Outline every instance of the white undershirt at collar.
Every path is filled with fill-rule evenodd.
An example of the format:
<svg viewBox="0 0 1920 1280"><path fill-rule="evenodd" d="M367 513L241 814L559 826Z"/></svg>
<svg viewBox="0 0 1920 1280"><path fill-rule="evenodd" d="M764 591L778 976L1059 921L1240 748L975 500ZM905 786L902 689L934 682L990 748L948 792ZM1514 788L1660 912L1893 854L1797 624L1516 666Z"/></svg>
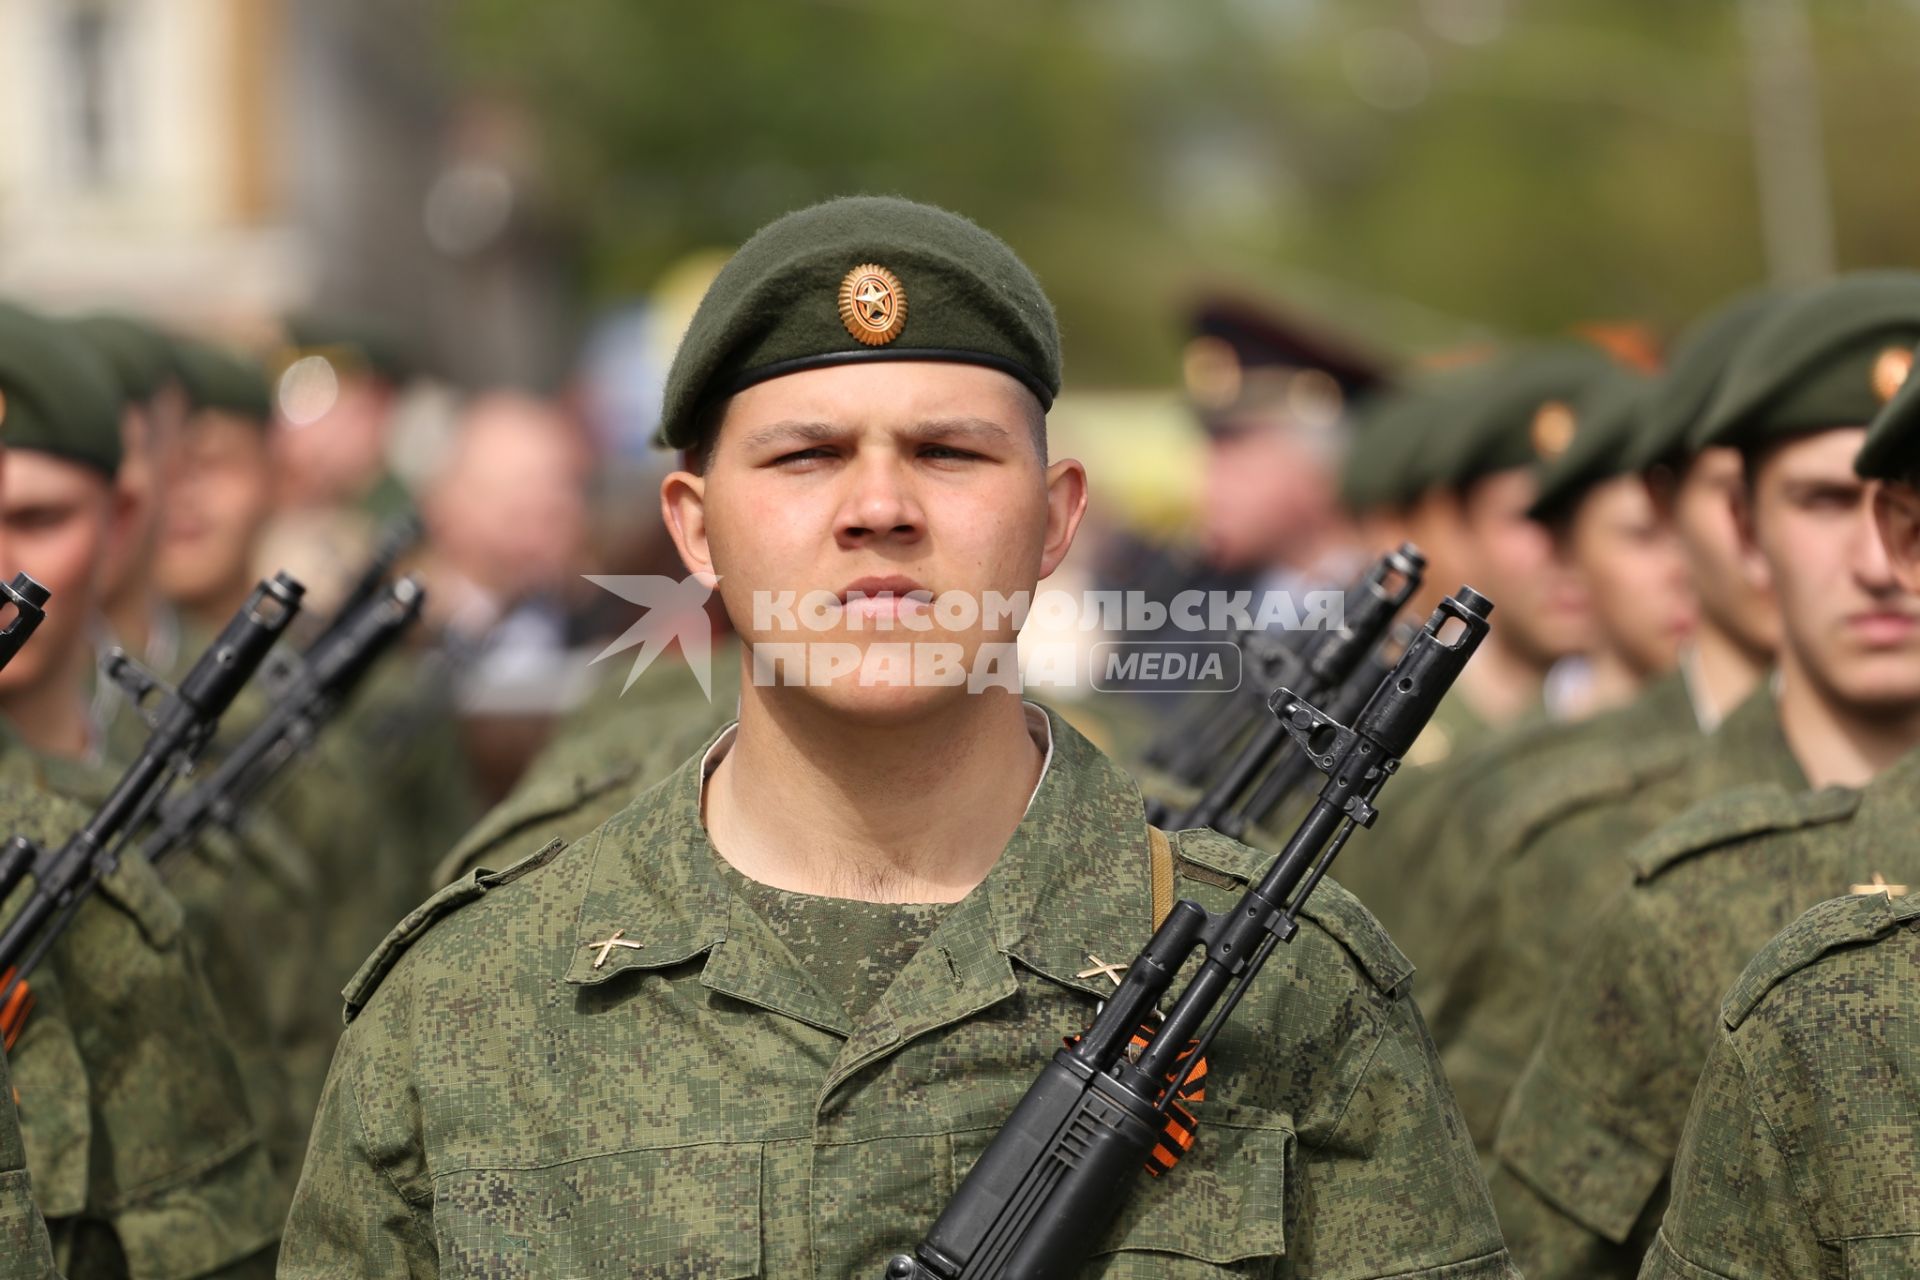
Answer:
<svg viewBox="0 0 1920 1280"><path fill-rule="evenodd" d="M1034 703L1022 701L1028 733L1034 744L1043 751L1042 768L1025 807L1029 810L1051 766L1054 745L1050 722L1045 711ZM701 808L704 813L704 789L707 780L730 749L737 735L738 725L737 720L725 728L703 755L701 763Z"/></svg>

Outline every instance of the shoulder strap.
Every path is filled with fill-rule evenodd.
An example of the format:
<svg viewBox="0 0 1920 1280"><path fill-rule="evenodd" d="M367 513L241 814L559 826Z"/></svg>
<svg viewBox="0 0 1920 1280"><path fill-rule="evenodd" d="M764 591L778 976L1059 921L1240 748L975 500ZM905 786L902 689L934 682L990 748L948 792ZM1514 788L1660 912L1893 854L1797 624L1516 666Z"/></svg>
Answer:
<svg viewBox="0 0 1920 1280"><path fill-rule="evenodd" d="M1175 882L1174 858L1167 833L1149 823L1148 832L1150 846L1153 928L1157 930L1170 912L1174 902Z"/></svg>

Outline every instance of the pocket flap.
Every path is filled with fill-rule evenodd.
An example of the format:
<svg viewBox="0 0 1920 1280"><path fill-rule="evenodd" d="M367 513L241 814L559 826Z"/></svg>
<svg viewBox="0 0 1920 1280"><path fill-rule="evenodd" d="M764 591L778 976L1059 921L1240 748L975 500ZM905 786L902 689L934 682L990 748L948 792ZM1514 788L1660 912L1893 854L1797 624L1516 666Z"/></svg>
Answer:
<svg viewBox="0 0 1920 1280"><path fill-rule="evenodd" d="M436 1179L434 1218L444 1274L572 1277L613 1273L642 1280L697 1277L701 1280L739 1280L759 1274L761 1153L758 1144L707 1144L615 1153L539 1168L475 1169Z"/></svg>

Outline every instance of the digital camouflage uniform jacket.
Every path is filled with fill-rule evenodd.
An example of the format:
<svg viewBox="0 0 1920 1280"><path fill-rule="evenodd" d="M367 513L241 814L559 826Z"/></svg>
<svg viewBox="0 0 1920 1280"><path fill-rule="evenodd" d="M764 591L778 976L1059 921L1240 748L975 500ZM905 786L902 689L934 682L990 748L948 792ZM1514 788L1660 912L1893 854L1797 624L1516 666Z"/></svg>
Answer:
<svg viewBox="0 0 1920 1280"><path fill-rule="evenodd" d="M13 1101L13 1090L4 1054L0 1052L0 1280L51 1280L56 1275L44 1222L32 1199L30 1181Z"/></svg>
<svg viewBox="0 0 1920 1280"><path fill-rule="evenodd" d="M1752 956L1804 911L1882 873L1896 883L1920 882L1920 849L1912 839L1920 752L1897 763L1865 793L1838 788L1791 795L1776 787L1744 788L1703 804L1648 838L1633 854L1635 881L1603 911L1557 991L1543 1036L1516 1085L1499 1129L1494 1187L1503 1225L1530 1277L1635 1275L1654 1234L1690 1100L1715 1032L1723 997Z"/></svg>
<svg viewBox="0 0 1920 1280"><path fill-rule="evenodd" d="M267 1152L245 1101L238 1064L219 1010L185 941L185 913L144 860L129 858L107 877L78 913L32 981L37 1003L9 1059L34 1201L47 1222L61 1270L73 1280L95 1276L161 1280L218 1275L268 1275L280 1221ZM0 744L0 830L54 843L68 836L86 815L40 789L38 769L22 747Z"/></svg>
<svg viewBox="0 0 1920 1280"><path fill-rule="evenodd" d="M1874 893L1824 902L1800 918L1755 958L1727 997L1684 1134L1673 1177L1673 1197L1642 1280L1892 1280L1920 1275L1920 1099L1913 1086L1920 1077L1920 895L1897 899Z"/></svg>
<svg viewBox="0 0 1920 1280"><path fill-rule="evenodd" d="M988 877L944 918L859 1026L801 970L767 926L729 891L700 821L697 757L580 842L550 846L504 873L470 875L418 909L368 963L349 991L349 1015L289 1226L282 1276L486 1274L680 1276L877 1276L887 1256L914 1244L1062 1038L1084 1028L1106 983L1089 965L1131 959L1151 926L1150 854L1137 791L1126 776L1053 715L1053 760L1024 820ZM1313 897L1310 926L1275 957L1214 1049L1197 1146L1167 1178L1141 1186L1113 1233L1088 1243L1093 1274L1167 1277L1236 1274L1341 1277L1512 1275L1467 1137L1407 989L1408 965L1362 907L1330 883ZM1205 832L1174 837L1184 891L1217 909L1232 902L1259 855Z"/></svg>
<svg viewBox="0 0 1920 1280"><path fill-rule="evenodd" d="M1567 925L1588 906L1604 903L1633 879L1627 856L1637 841L1701 800L1740 786L1771 783L1787 791L1805 790L1805 777L1785 741L1771 695L1762 689L1737 707L1714 734L1643 732L1630 741L1590 745L1549 774L1516 791L1504 810L1488 816L1481 829L1486 864L1477 893L1453 913L1458 927L1440 980L1420 994L1444 1062L1478 1146L1490 1152L1503 1107L1542 1030L1555 986L1585 934Z"/></svg>

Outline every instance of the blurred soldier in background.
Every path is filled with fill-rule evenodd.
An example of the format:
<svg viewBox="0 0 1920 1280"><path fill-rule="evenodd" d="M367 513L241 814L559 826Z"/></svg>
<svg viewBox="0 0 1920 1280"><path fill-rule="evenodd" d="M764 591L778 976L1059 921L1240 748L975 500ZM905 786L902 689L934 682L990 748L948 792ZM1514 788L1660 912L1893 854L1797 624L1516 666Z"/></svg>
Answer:
<svg viewBox="0 0 1920 1280"><path fill-rule="evenodd" d="M143 857L124 858L80 909L31 983L35 999L10 1059L35 1201L50 1226L60 1267L67 1276L270 1274L282 1203L234 1049L182 925L182 908ZM44 795L49 790L92 798L110 778L88 765L105 746L87 711L91 636L110 544L124 533L131 505L113 483L121 449L118 387L109 368L71 328L0 305L0 397L7 462L0 500L0 573L23 564L57 593L46 622L0 677L0 776L43 795L2 804L4 828L57 847L84 821L85 812Z"/></svg>
<svg viewBox="0 0 1920 1280"><path fill-rule="evenodd" d="M1753 958L1724 1001L1674 1165L1672 1200L1640 1275L1650 1280L1713 1275L1735 1280L1818 1280L1839 1275L1910 1275L1920 1271L1920 1240L1909 1191L1920 1148L1920 1103L1896 1082L1913 1080L1920 1067L1920 894L1879 877L1810 910ZM1854 467L1863 478L1877 482L1876 515L1892 566L1910 592L1920 588L1914 533L1920 526L1920 381L1909 373L1904 388L1875 421ZM1906 847L1914 838L1918 755L1911 752L1861 791L1859 806L1833 835L1857 854Z"/></svg>
<svg viewBox="0 0 1920 1280"><path fill-rule="evenodd" d="M455 708L465 727L464 744L483 792L496 799L509 788L554 728L554 717L573 694L578 675L567 592L585 566L590 449L578 425L551 403L522 394L499 392L481 395L466 406L437 471L425 485L421 506L429 548L420 570L428 588L428 609L456 669Z"/></svg>
<svg viewBox="0 0 1920 1280"><path fill-rule="evenodd" d="M181 641L178 617L153 589L153 561L165 515L168 491L177 461L186 404L170 338L142 320L121 314L96 314L73 322L84 339L110 364L122 391L121 423L122 461L115 481L133 508L130 534L112 551L106 573L101 611L110 641L156 670L170 670L178 657Z"/></svg>
<svg viewBox="0 0 1920 1280"><path fill-rule="evenodd" d="M1401 899L1420 904L1403 922L1406 950L1423 965L1423 1004L1431 1009L1448 976L1445 959L1463 944L1459 916L1489 868L1487 834L1512 812L1517 780L1545 776L1594 745L1624 732L1640 739L1667 733L1692 717L1677 679L1639 696L1656 678L1675 669L1681 642L1691 628L1694 605L1677 539L1657 512L1643 477L1630 466L1648 379L1624 369L1610 369L1598 376L1555 422L1567 429L1537 465L1538 495L1528 513L1551 532L1557 555L1573 571L1592 605L1591 643L1580 656L1584 684L1575 690L1582 717L1536 717L1482 739L1447 765L1446 802L1433 813ZM1470 1124L1484 1118L1469 1106Z"/></svg>
<svg viewBox="0 0 1920 1280"><path fill-rule="evenodd" d="M1722 997L1743 966L1774 933L1815 902L1882 874L1902 883L1920 879L1920 860L1905 842L1870 849L1849 844L1841 820L1860 806L1858 789L1920 743L1920 603L1895 577L1873 524L1874 487L1852 470L1869 422L1904 380L1920 329L1920 274L1888 272L1856 275L1798 295L1770 312L1739 347L1699 435L1704 442L1738 447L1745 471L1741 519L1748 570L1776 592L1782 622L1777 689L1760 689L1718 731L1774 760L1774 782L1715 796L1645 839L1631 854L1635 881L1605 908L1560 982L1542 1037L1513 1091L1498 1132L1495 1195L1510 1240L1534 1276L1633 1275L1654 1234L1687 1105ZM1794 795L1810 785L1828 789L1801 802Z"/></svg>
<svg viewBox="0 0 1920 1280"><path fill-rule="evenodd" d="M1271 310L1215 298L1200 306L1184 359L1185 382L1207 440L1200 511L1202 548L1211 567L1232 578L1251 579L1257 590L1302 592L1347 584L1371 550L1357 546L1357 532L1339 500L1339 478L1349 447L1351 405L1378 387L1383 378L1375 362Z"/></svg>
<svg viewBox="0 0 1920 1280"><path fill-rule="evenodd" d="M1343 865L1342 878L1375 912L1390 931L1413 935L1417 963L1424 905L1411 890L1434 827L1450 806L1461 777L1454 769L1471 748L1494 731L1543 713L1547 674L1556 662L1585 648L1592 623L1583 585L1566 561L1555 554L1551 535L1528 514L1539 493L1538 465L1563 450L1576 430L1574 404L1616 370L1607 355L1582 343L1518 349L1446 381L1419 442L1402 457L1401 491L1436 492L1416 502L1423 520L1437 526L1463 580L1496 601L1502 618L1408 756L1394 811L1383 818L1364 856Z"/></svg>

